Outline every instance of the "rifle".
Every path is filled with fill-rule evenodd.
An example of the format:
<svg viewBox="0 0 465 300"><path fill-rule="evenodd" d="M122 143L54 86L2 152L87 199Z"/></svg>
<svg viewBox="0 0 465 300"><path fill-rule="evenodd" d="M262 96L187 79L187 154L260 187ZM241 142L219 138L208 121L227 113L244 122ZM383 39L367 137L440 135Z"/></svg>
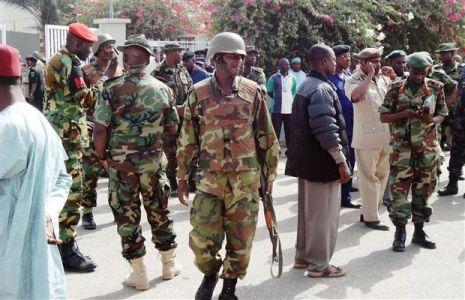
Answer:
<svg viewBox="0 0 465 300"><path fill-rule="evenodd" d="M262 170L260 177L261 186L259 191L262 202L263 203L264 213L267 229L268 229L272 245L272 259L270 269L270 273L272 277L276 279L281 277L282 273L283 263L281 242L278 234L276 217L275 212L273 206L273 202L272 195L266 192L266 185L265 176ZM273 270L276 262L278 266L277 275Z"/></svg>

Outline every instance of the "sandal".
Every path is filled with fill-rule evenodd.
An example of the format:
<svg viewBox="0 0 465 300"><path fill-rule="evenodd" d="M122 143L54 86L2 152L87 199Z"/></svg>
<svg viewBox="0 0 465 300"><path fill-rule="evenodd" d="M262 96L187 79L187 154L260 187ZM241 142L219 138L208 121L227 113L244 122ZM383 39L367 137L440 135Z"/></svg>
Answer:
<svg viewBox="0 0 465 300"><path fill-rule="evenodd" d="M332 277L339 277L344 276L346 272L341 268L339 267L335 267L334 265L330 265L324 268L317 268L307 272L307 276L314 278L323 277L327 277L325 278Z"/></svg>
<svg viewBox="0 0 465 300"><path fill-rule="evenodd" d="M293 267L295 269L306 269L308 267L309 263L303 260L295 260Z"/></svg>

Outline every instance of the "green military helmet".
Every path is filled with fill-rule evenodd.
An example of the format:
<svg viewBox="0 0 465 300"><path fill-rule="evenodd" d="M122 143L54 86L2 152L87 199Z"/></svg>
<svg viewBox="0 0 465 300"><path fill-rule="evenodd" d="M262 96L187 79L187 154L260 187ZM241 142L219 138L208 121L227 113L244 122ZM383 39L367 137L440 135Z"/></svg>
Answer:
<svg viewBox="0 0 465 300"><path fill-rule="evenodd" d="M98 38L97 42L92 45L92 51L94 54L94 55L98 56L97 53L99 51L100 47L104 45L105 44L112 43L116 43L116 41L111 35L107 34L100 34L99 36L98 34Z"/></svg>
<svg viewBox="0 0 465 300"><path fill-rule="evenodd" d="M223 32L216 35L211 41L209 49L207 55L207 60L211 60L217 53L227 53L238 54L246 56L245 43L241 36L235 33L229 32Z"/></svg>

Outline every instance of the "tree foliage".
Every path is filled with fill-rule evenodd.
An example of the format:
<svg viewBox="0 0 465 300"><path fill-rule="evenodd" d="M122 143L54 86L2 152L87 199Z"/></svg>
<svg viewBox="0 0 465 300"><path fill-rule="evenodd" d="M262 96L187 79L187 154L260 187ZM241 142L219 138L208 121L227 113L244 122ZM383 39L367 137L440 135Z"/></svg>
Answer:
<svg viewBox="0 0 465 300"><path fill-rule="evenodd" d="M247 42L253 44L260 49L268 72L274 71L276 58L295 55L304 56L306 49L318 42L323 42L329 45L342 44L351 45L354 52L368 46L382 46L386 52L396 49L404 49L408 52L420 50L433 52L439 43L454 40L461 46L465 47L465 0L399 0L395 1L379 0L220 0L212 0L217 9L213 13L213 31L233 31L243 35Z"/></svg>
<svg viewBox="0 0 465 300"><path fill-rule="evenodd" d="M208 14L209 2L204 0L147 0L143 1L139 0L113 0L115 17L120 18L126 18L132 20L127 28L128 34L143 33L149 38L156 39L167 39L182 36L200 34L209 32L211 24L210 19ZM66 17L68 22L73 21L79 21L91 26L94 19L108 17L108 1L104 0L77 0L69 4L72 8L71 12Z"/></svg>
<svg viewBox="0 0 465 300"><path fill-rule="evenodd" d="M58 6L63 1L51 0L0 0L0 1L25 10L31 14L35 20L40 31L43 31L46 24L58 24L60 19L58 12Z"/></svg>

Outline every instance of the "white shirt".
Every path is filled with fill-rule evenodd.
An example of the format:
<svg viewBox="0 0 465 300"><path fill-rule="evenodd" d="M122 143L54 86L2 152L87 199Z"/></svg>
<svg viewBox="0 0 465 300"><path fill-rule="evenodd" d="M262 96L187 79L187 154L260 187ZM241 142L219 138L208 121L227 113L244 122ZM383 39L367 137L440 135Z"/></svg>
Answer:
<svg viewBox="0 0 465 300"><path fill-rule="evenodd" d="M289 72L288 74L288 75L284 77L281 73L282 92L282 96L281 111L282 114L291 114L292 112L293 97L292 93L293 81L294 77Z"/></svg>

